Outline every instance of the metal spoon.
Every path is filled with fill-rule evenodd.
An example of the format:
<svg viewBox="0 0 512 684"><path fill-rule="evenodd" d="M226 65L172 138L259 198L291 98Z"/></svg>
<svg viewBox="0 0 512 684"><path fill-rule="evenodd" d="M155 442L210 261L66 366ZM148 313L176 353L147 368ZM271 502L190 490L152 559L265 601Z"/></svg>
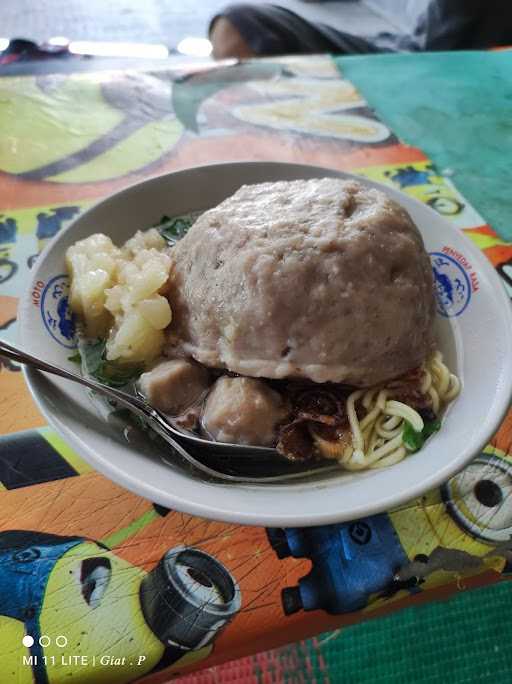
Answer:
<svg viewBox="0 0 512 684"><path fill-rule="evenodd" d="M339 466L320 462L316 465L297 471L297 467L284 460L275 449L243 445L219 443L182 433L172 426L165 415L140 398L69 371L38 358L13 345L0 340L0 355L22 364L28 365L39 370L62 377L85 386L114 400L140 417L158 434L163 438L170 447L170 453L211 479L225 483L238 484L256 484L279 483L306 478L312 474L336 470ZM274 463L282 459L282 465L285 472L270 476L230 474L208 466L188 452L181 443L182 441L196 447L202 447L200 455L236 458L241 456L249 457L254 467L254 461L271 459ZM238 461L237 469L241 471L242 467ZM230 463L230 471L234 464Z"/></svg>

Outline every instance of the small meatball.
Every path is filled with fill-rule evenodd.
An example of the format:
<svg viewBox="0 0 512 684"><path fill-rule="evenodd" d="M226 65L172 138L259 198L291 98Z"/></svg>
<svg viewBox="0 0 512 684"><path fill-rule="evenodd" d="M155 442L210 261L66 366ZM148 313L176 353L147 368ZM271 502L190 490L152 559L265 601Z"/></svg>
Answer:
<svg viewBox="0 0 512 684"><path fill-rule="evenodd" d="M151 371L142 374L139 380L139 389L144 396L151 405L166 413L177 416L201 398L202 394L206 391L209 385L209 374L205 368L197 364L184 360L178 359L163 362L154 367Z"/></svg>
<svg viewBox="0 0 512 684"><path fill-rule="evenodd" d="M216 441L261 446L271 446L276 442L276 425L287 416L289 410L287 404L279 394L257 379L241 377L221 377L216 382L206 402L202 420L203 429Z"/></svg>
<svg viewBox="0 0 512 684"><path fill-rule="evenodd" d="M174 419L173 423L177 428L189 431L195 431L199 429L202 409L201 403L199 403L188 409L179 416Z"/></svg>

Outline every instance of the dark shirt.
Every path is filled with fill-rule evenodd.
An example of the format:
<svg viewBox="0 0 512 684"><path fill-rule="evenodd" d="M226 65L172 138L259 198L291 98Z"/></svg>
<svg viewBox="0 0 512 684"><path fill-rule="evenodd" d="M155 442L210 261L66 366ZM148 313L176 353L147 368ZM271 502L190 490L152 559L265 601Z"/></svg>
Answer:
<svg viewBox="0 0 512 684"><path fill-rule="evenodd" d="M260 0L256 2L229 6L223 14L229 16L258 54L293 52L337 51L344 53L381 52L468 49L482 49L512 44L512 4L506 0Z"/></svg>

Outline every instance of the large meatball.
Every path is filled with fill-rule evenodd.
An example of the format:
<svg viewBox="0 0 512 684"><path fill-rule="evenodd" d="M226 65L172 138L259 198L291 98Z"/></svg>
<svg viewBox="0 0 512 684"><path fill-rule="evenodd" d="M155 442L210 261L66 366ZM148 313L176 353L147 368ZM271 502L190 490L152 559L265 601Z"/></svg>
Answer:
<svg viewBox="0 0 512 684"><path fill-rule="evenodd" d="M434 302L431 267L420 233L405 210L381 192L352 181L326 178L315 180L268 183L242 187L231 197L202 215L172 252L170 299L174 316L168 343L173 352L188 354L207 366L222 367L244 375L269 378L302 377L318 382L331 381L366 386L393 378L421 364L432 347Z"/></svg>

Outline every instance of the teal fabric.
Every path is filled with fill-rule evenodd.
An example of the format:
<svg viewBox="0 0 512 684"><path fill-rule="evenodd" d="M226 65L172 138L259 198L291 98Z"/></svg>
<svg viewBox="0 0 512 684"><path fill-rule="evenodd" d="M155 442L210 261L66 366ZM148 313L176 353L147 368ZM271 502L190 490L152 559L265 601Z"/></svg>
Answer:
<svg viewBox="0 0 512 684"><path fill-rule="evenodd" d="M512 605L512 588L508 581L497 585L463 593L448 601L408 608L392 615L367 622L343 630L335 637L319 637L316 648L314 643L308 642L316 677L305 681L325 682L321 668L319 654L323 657L330 684L507 684L512 680L512 656L510 646L512 635L512 622L509 618Z"/></svg>
<svg viewBox="0 0 512 684"><path fill-rule="evenodd" d="M512 240L512 50L497 52L471 52L396 54L364 56L336 57L335 61L345 77L354 83L382 120L405 142L419 148L434 161L440 171L448 172L458 189L484 218L504 239Z"/></svg>

